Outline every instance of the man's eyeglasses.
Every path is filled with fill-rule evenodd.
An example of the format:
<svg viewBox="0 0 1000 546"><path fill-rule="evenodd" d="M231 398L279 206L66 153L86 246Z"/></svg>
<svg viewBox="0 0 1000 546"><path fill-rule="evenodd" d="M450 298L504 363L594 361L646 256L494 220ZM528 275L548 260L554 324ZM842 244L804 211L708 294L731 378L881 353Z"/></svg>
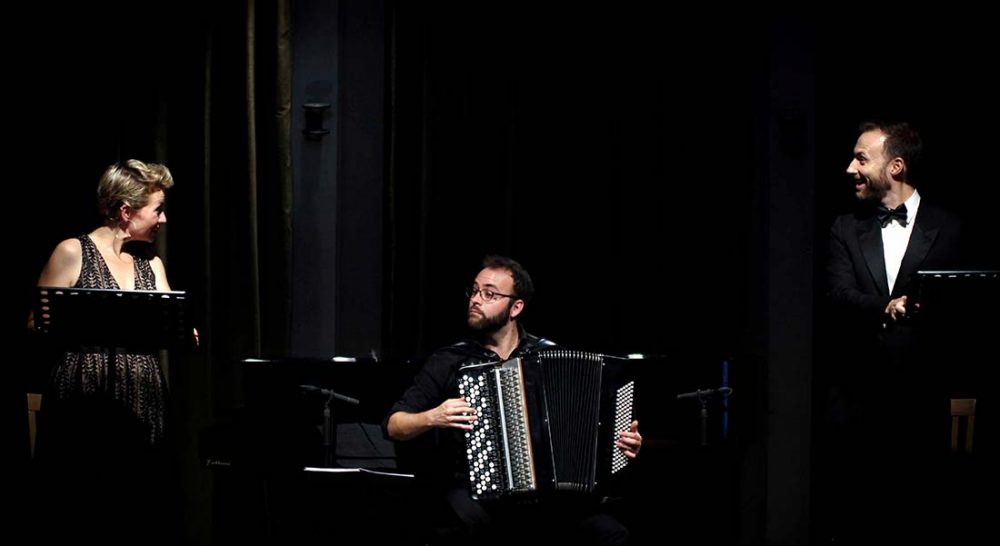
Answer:
<svg viewBox="0 0 1000 546"><path fill-rule="evenodd" d="M474 297L478 293L485 302L491 303L503 297L509 297L513 298L517 295L509 294L504 294L485 288L473 288L471 287L466 289L466 296L470 299Z"/></svg>

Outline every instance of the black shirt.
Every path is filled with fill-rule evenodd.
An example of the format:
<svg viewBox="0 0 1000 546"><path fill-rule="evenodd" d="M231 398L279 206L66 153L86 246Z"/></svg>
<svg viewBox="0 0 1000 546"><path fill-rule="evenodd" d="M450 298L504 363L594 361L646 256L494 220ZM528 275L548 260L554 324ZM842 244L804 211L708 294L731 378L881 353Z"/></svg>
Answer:
<svg viewBox="0 0 1000 546"><path fill-rule="evenodd" d="M504 359L475 340L469 339L437 350L428 358L423 367L414 378L413 384L392 407L383 423L383 430L387 428L388 418L397 412L419 413L436 407L447 399L458 398L457 370L464 365L500 361ZM465 481L464 449L463 431L456 429L433 429L420 437L423 442L431 442L420 446L425 453L415 454L415 470L424 477L445 478L449 481ZM515 358L530 352L559 348L556 344L546 339L530 335L518 324L520 342L509 358Z"/></svg>

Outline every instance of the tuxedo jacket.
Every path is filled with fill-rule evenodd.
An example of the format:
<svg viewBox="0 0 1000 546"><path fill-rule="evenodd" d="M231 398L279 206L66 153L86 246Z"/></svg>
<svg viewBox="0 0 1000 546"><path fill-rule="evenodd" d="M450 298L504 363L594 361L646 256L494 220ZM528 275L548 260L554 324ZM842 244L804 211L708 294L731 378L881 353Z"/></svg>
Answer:
<svg viewBox="0 0 1000 546"><path fill-rule="evenodd" d="M880 225L872 208L838 217L831 227L827 273L830 298L835 307L840 324L837 339L841 349L853 354L847 367L860 366L866 379L894 381L902 375L912 376L914 359L920 352L918 324L908 317L894 322L884 312L890 299L908 295L908 315L912 316L917 287L917 271L954 269L959 265L960 243L960 223L954 215L934 206L925 199L921 202L893 290L889 291Z"/></svg>
<svg viewBox="0 0 1000 546"><path fill-rule="evenodd" d="M834 306L833 324L823 372L829 381L825 413L835 442L847 446L878 446L886 457L903 454L911 461L918 454L934 454L946 438L949 414L947 402L947 367L954 363L942 358L936 336L922 330L927 323L919 317L913 318L919 270L945 270L958 268L960 227L959 219L923 199L920 204L893 290L888 287L881 229L873 208L837 217L831 228L827 272L830 298ZM903 295L908 295L907 317L893 322L884 312L889 300Z"/></svg>
<svg viewBox="0 0 1000 546"><path fill-rule="evenodd" d="M831 229L829 255L827 272L831 299L836 304L881 321L888 301L906 294L911 302L916 295L917 270L953 269L958 265L959 255L960 223L956 217L924 200L920 204L908 244L892 291L888 287L881 229L873 209L840 216L835 221Z"/></svg>

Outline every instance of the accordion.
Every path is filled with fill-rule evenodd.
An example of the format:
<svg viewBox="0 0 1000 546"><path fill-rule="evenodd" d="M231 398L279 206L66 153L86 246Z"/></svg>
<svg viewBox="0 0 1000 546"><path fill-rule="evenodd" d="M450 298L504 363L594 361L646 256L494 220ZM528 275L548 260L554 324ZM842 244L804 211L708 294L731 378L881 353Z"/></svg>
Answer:
<svg viewBox="0 0 1000 546"><path fill-rule="evenodd" d="M619 431L626 430L633 419L635 382L628 377L624 359L576 351L545 350L505 361L461 366L458 375L459 392L478 413L472 430L465 433L466 454L472 497L478 499L492 499L518 494L552 490L591 492L628 466L630 460L615 446Z"/></svg>

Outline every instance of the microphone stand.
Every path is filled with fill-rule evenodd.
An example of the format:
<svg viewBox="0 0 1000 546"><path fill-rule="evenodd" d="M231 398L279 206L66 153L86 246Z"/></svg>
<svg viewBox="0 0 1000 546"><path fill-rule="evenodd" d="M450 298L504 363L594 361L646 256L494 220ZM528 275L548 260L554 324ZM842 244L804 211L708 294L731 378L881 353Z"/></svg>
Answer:
<svg viewBox="0 0 1000 546"><path fill-rule="evenodd" d="M697 398L700 406L699 414L700 416L700 445L704 447L708 445L708 434L707 430L708 424L708 402L713 396L717 395L723 398L728 398L732 391L731 387L721 387L712 389L701 389L686 393L678 394L675 399L679 400Z"/></svg>
<svg viewBox="0 0 1000 546"><path fill-rule="evenodd" d="M355 405L359 405L359 400L355 398L340 394L331 389L327 389L311 385L299 385L300 389L306 392L315 392L326 396L323 412L323 462L325 467L334 467L336 450L336 428L332 413L332 405L334 400L338 400L350 404Z"/></svg>
<svg viewBox="0 0 1000 546"><path fill-rule="evenodd" d="M323 438L324 466L329 467L333 466L335 458L335 451L336 431L332 416L331 405L334 399L332 390L324 403L323 416Z"/></svg>

